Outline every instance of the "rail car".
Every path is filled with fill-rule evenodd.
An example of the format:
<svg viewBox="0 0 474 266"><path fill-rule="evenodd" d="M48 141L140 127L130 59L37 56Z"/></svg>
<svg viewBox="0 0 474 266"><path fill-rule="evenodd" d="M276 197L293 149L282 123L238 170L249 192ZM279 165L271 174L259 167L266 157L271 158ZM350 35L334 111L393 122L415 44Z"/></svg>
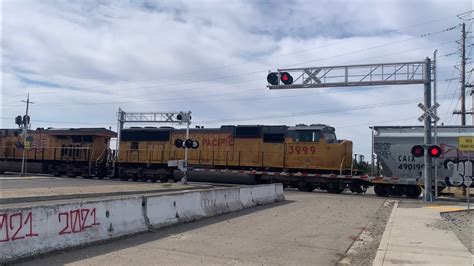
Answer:
<svg viewBox="0 0 474 266"><path fill-rule="evenodd" d="M374 185L374 190L377 195L382 196L395 195L400 196L405 195L411 197L418 196L421 192L421 186L423 183L423 172L424 164L423 157L415 158L411 153L411 148L415 145L420 145L424 143L424 130L422 126L378 126L371 128L374 130L373 145L374 153L376 154L379 167L382 175L388 178L397 179L399 182L392 184L386 184L382 183ZM474 126L438 126L437 131L437 143L440 147L442 152L440 157L433 161L433 166L437 171L437 179L432 177L434 187L436 179L439 192L447 186L452 187L473 186L474 166L474 152L464 151L458 149L459 143L459 138L474 138Z"/></svg>
<svg viewBox="0 0 474 266"><path fill-rule="evenodd" d="M37 173L48 173L57 176L66 175L71 177L80 176L87 178L94 176L102 178L108 175L110 152L109 146L111 137L117 137L115 132L102 128L82 128L60 129L49 128L47 129L38 128L37 130L29 130L25 141L21 129L0 129L0 173L8 171L17 172L21 171L23 156L25 156L28 172Z"/></svg>
<svg viewBox="0 0 474 266"><path fill-rule="evenodd" d="M313 175L287 175L271 176L256 174L257 182L281 182L288 187L295 187L303 191L311 191L318 188L334 193L341 193L345 188L349 188L354 192L363 192L370 185L368 181L359 179L347 180L322 177L322 175L350 175L354 174L352 166L352 142L348 140L337 140L334 128L327 125L317 124L312 125L282 126L266 126L262 125L250 126L222 126L218 128L202 128L190 129L189 138L197 141L199 148L189 150L188 165L197 168L279 172L292 173L308 173ZM120 133L120 139L116 169L117 176L123 179L146 180L166 180L171 177L173 168L168 166L169 161L184 159L184 149L175 146L175 141L185 139L185 130L166 127L158 128L124 128Z"/></svg>

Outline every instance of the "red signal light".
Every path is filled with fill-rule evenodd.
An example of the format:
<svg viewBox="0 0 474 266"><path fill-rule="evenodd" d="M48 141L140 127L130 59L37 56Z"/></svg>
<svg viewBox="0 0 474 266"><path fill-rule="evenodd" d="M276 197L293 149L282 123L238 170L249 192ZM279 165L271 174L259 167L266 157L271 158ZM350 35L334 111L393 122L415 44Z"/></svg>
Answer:
<svg viewBox="0 0 474 266"><path fill-rule="evenodd" d="M293 82L293 77L287 72L281 72L280 76L280 80L286 85L291 85Z"/></svg>
<svg viewBox="0 0 474 266"><path fill-rule="evenodd" d="M411 154L415 157L422 157L424 154L424 148L420 145L416 145L414 146L413 146L411 150Z"/></svg>
<svg viewBox="0 0 474 266"><path fill-rule="evenodd" d="M440 147L439 146L433 145L434 146L430 146L428 150L429 155L434 158L437 158L441 155L442 151Z"/></svg>

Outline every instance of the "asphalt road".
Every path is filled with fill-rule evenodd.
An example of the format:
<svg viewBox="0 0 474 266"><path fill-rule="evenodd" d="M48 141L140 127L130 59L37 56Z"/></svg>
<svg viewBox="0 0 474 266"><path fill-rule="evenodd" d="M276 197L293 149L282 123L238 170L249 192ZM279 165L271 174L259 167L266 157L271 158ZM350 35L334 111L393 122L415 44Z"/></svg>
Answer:
<svg viewBox="0 0 474 266"><path fill-rule="evenodd" d="M19 177L16 175L0 175L0 187L3 189L32 188L41 188L64 187L97 186L124 185L128 183L133 184L142 184L145 182L122 181L118 179L108 179L104 180L94 179L85 179L81 177L74 178L64 177L55 177L47 175L35 175L27 177ZM222 183L245 184L255 184L254 178L247 175L216 174L202 173L191 173L188 181L195 182L209 182Z"/></svg>
<svg viewBox="0 0 474 266"><path fill-rule="evenodd" d="M61 253L25 262L21 265L150 265L154 264L167 265L226 264L265 265L326 265L335 264L344 254L367 225L377 219L377 212L386 200L368 195L360 196L346 194L338 195L317 192L307 193L288 191L284 193L288 201L270 205L258 207L190 223L184 224L107 243Z"/></svg>
<svg viewBox="0 0 474 266"><path fill-rule="evenodd" d="M95 180L79 178L56 177L48 176L42 176L22 177L12 176L0 176L1 188L5 189L28 188L40 188L59 187L82 186L88 186L92 185L97 186L107 186L115 184L124 184L124 181L106 180Z"/></svg>

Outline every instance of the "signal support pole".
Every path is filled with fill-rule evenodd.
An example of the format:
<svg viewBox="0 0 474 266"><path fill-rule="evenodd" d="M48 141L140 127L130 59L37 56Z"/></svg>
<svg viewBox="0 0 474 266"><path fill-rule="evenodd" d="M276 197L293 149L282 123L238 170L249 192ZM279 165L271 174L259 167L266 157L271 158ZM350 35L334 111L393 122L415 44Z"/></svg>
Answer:
<svg viewBox="0 0 474 266"><path fill-rule="evenodd" d="M433 101L436 106L437 102L437 54L438 50L437 49L434 51L433 58L433 65L432 69L433 79ZM434 197L435 201L438 197L438 160L436 157L434 160L434 182L435 186ZM434 144L436 145L438 144L437 131L437 124L438 120L436 119L435 118L434 125L434 130L433 134L434 138ZM437 116L437 107L434 111L434 115Z"/></svg>
<svg viewBox="0 0 474 266"><path fill-rule="evenodd" d="M466 83L465 78L465 73L466 55L465 51L466 51L465 45L466 37L465 27L465 23L463 23L462 26L462 41L461 39L462 45L461 44L462 48L461 69L461 122L463 126L466 125L466 107L465 103L466 99L465 94Z"/></svg>
<svg viewBox="0 0 474 266"><path fill-rule="evenodd" d="M424 140L425 149L424 158L424 185L425 191L423 195L423 202L433 202L432 191L432 159L427 151L427 147L432 143L431 126L431 116L426 116L424 122L424 129L425 133ZM427 109L431 108L431 60L428 58L426 58L425 62L425 71L424 96L424 104Z"/></svg>
<svg viewBox="0 0 474 266"><path fill-rule="evenodd" d="M26 144L28 132L28 130L30 127L30 120L28 115L29 109L29 103L33 104L35 102L31 102L29 98L29 93L27 94L27 98L26 102L25 100L20 101L26 103L26 110L24 118L23 125L22 129L24 130L23 135L23 145L22 160L21 171L20 176L26 176L27 174L27 167L26 148Z"/></svg>

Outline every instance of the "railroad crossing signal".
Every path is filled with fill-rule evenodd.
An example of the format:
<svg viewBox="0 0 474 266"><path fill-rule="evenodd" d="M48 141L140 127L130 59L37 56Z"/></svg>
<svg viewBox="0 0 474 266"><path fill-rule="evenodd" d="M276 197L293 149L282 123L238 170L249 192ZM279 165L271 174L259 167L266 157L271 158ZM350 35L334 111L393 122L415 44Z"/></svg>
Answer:
<svg viewBox="0 0 474 266"><path fill-rule="evenodd" d="M439 158L442 153L442 151L440 147L436 145L430 145L427 149L428 155L432 158ZM414 145L411 150L411 154L415 157L420 157L424 156L425 150L425 148L421 145Z"/></svg>
<svg viewBox="0 0 474 266"><path fill-rule="evenodd" d="M420 145L416 145L414 146L413 146L411 150L411 154L415 157L422 157L424 154L424 148Z"/></svg>
<svg viewBox="0 0 474 266"><path fill-rule="evenodd" d="M430 157L435 158L439 158L442 153L442 151L440 147L435 145L431 145L433 146L428 147L428 153Z"/></svg>
<svg viewBox="0 0 474 266"><path fill-rule="evenodd" d="M177 119L179 124L186 123L190 123L191 121L191 113L190 111L188 112L180 112L176 115L176 119Z"/></svg>
<svg viewBox="0 0 474 266"><path fill-rule="evenodd" d="M188 139L184 140L180 139L176 139L175 141L175 145L177 148L181 148L196 149L199 147L199 142L196 140Z"/></svg>
<svg viewBox="0 0 474 266"><path fill-rule="evenodd" d="M272 85L279 85L279 79L285 85L289 85L293 84L294 79L293 78L288 72L270 72L267 76L267 82Z"/></svg>
<svg viewBox="0 0 474 266"><path fill-rule="evenodd" d="M436 114L435 112L438 107L440 106L439 103L435 103L434 105L429 108L427 108L424 104L420 103L419 102L418 107L424 111L423 115L422 115L417 119L421 122L423 121L428 117L429 117L433 118L436 122L440 120L440 119Z"/></svg>

